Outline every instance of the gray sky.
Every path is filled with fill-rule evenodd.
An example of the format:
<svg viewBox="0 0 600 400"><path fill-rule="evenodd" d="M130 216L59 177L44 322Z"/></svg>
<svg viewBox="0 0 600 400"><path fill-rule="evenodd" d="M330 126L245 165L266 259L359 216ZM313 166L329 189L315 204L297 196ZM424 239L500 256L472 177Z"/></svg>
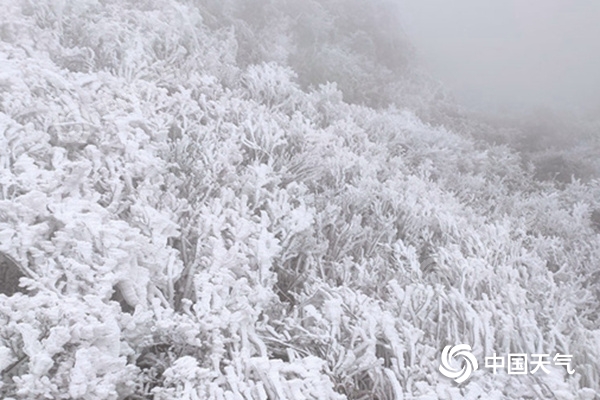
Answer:
<svg viewBox="0 0 600 400"><path fill-rule="evenodd" d="M598 108L600 104L600 0L397 0L402 4L404 27L416 46L420 59L427 64L431 73L451 88L462 102L471 106L514 108L519 107Z"/></svg>

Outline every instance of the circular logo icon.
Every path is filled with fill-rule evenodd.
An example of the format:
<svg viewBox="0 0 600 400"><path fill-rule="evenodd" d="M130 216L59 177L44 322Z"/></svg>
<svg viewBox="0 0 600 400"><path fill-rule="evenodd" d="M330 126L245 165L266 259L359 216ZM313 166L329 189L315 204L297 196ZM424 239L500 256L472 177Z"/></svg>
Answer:
<svg viewBox="0 0 600 400"><path fill-rule="evenodd" d="M476 358L471 352L471 347L466 344L460 344L453 347L449 345L444 348L442 352L441 363L439 370L441 374L449 378L454 379L456 383L461 383L468 379L472 372L478 369L478 364ZM453 359L454 361L455 356L463 358L463 366L461 369L455 368L452 364Z"/></svg>

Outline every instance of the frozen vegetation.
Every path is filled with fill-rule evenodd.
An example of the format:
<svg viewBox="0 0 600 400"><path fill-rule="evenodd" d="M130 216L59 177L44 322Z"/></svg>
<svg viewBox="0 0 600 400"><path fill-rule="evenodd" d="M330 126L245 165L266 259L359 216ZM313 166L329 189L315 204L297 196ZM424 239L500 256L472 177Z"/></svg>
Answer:
<svg viewBox="0 0 600 400"><path fill-rule="evenodd" d="M543 156L585 162L574 147L570 154L528 153L511 127L465 118L442 90L411 63L411 47L396 29L392 3L358 1L128 0L1 0L0 33L0 265L3 278L0 299L0 397L7 399L491 399L516 398L593 399L600 391L600 189L592 160L578 179L578 171L559 177L543 169ZM438 372L440 354L445 345L469 343L479 361L495 352L571 354L574 373L550 364L548 374L496 375L482 366L461 386Z"/></svg>

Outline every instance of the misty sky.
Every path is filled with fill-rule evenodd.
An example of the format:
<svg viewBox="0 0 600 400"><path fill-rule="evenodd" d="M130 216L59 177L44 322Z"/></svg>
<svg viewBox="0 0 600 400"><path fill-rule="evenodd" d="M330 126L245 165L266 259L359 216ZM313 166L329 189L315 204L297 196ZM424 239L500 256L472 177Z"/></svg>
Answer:
<svg viewBox="0 0 600 400"><path fill-rule="evenodd" d="M565 108L576 107L600 109L600 13L600 0L398 0L402 4L404 27L415 45L420 59L428 65L431 73L453 89L460 100L469 106L500 107L504 108L545 106Z"/></svg>

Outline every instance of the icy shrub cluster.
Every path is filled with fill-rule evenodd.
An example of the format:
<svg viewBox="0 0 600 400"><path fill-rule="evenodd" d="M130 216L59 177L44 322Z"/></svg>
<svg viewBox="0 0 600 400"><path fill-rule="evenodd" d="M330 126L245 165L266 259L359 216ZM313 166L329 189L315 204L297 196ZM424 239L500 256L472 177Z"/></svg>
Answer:
<svg viewBox="0 0 600 400"><path fill-rule="evenodd" d="M473 398L482 394L491 398L526 396L587 399L600 388L600 361L597 267L600 262L600 244L594 215L600 192L597 182L574 182L561 188L538 182L507 147L482 145L452 130L427 126L413 112L392 108L377 110L344 102L335 82L304 89L291 66L271 60L247 65L237 62L239 32L210 21L211 2L143 1L26 1L10 1L0 24L0 250L18 262L27 277L21 279L23 293L0 297L0 395L16 399L332 399ZM550 375L512 376L479 371L460 389L437 372L439 352L446 344L471 343L478 357L508 351L573 354L574 376L557 367Z"/></svg>

